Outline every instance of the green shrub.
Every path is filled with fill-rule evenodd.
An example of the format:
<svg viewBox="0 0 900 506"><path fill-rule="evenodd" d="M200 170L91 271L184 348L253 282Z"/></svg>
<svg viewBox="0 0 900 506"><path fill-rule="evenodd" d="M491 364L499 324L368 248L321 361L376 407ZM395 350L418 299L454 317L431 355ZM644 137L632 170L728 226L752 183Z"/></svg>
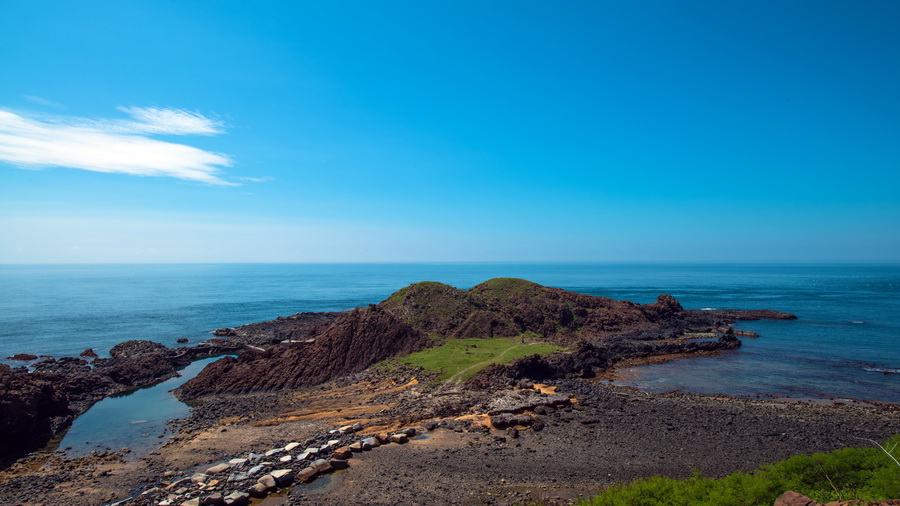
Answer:
<svg viewBox="0 0 900 506"><path fill-rule="evenodd" d="M662 477L639 479L627 484L616 485L608 488L582 505L604 506L661 505L671 506L684 505L737 506L763 504L770 506L783 491L793 490L821 502L856 499L872 501L900 498L900 468L877 447L839 449L826 454L798 455L777 463L765 465L753 473L736 473L720 479L705 478L698 473L691 478L680 480ZM891 448L900 443L900 433L889 440L885 447Z"/></svg>

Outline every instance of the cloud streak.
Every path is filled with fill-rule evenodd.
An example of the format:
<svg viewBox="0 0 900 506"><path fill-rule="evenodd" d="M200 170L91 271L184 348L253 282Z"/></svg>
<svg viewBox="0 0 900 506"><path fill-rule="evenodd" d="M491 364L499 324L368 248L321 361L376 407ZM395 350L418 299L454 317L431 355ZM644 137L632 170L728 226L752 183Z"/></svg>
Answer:
<svg viewBox="0 0 900 506"><path fill-rule="evenodd" d="M0 109L0 160L25 168L64 167L107 173L168 177L217 185L237 185L220 177L221 168L231 166L233 162L226 156L183 144L152 139L150 135L214 135L222 132L222 123L193 112L177 109L164 109L149 107L124 107L119 109L131 116L131 120L94 120L76 117L31 118Z"/></svg>

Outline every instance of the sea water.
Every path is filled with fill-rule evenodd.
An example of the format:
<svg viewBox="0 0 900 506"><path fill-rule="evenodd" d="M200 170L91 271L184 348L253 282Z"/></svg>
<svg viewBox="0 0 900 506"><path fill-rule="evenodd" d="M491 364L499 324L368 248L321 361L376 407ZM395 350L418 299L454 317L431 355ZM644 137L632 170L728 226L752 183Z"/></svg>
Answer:
<svg viewBox="0 0 900 506"><path fill-rule="evenodd" d="M150 339L174 347L178 338L187 338L192 345L209 337L209 331L306 311L338 311L378 302L409 283L433 279L464 289L494 277L518 277L569 290L644 303L653 302L659 294L672 294L687 308L773 309L797 314L799 320L739 322L736 327L760 333L757 339L743 338L743 347L716 357L685 359L631 370L624 383L653 391L681 390L744 396L857 399L900 403L900 265L663 265L629 264L189 264L157 265L0 266L0 349L3 357L19 353L71 357L90 347L103 357L113 345L128 339Z"/></svg>

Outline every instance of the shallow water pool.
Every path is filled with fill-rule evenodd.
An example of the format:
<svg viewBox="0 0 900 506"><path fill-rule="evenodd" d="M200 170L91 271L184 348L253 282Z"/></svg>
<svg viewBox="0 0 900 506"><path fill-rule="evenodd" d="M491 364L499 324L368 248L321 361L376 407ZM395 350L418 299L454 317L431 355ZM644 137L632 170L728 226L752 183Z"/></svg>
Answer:
<svg viewBox="0 0 900 506"><path fill-rule="evenodd" d="M166 421L189 415L190 407L176 398L171 391L195 376L208 364L223 357L215 357L196 361L179 371L180 375L150 387L142 388L121 396L109 397L98 402L76 419L59 444L59 449L64 449L67 456L74 457L86 455L95 450L120 450L124 447L129 447L132 456L141 456L158 447L166 440Z"/></svg>

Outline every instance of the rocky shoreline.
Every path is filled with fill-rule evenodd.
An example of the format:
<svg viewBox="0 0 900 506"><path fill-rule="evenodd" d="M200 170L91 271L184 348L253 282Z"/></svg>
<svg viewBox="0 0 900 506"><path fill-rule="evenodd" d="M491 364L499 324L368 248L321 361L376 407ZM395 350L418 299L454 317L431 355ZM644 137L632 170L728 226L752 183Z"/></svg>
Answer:
<svg viewBox="0 0 900 506"><path fill-rule="evenodd" d="M156 453L134 462L108 452L70 460L57 454L40 462L42 466L21 462L0 475L0 501L12 504L104 504L239 504L248 498L271 495L283 504L502 504L525 503L564 504L615 482L658 474L686 478L695 468L712 477L802 454L861 444L859 437L883 440L900 429L900 412L892 405L878 409L839 405L814 405L680 394L649 394L581 378L561 379L550 385L521 381L487 390L425 387L411 376L387 376L369 371L316 387L277 394L243 394L210 398L176 426L179 434ZM402 432L411 441L381 443Z"/></svg>
<svg viewBox="0 0 900 506"><path fill-rule="evenodd" d="M828 406L673 394L651 395L598 382L619 364L719 353L741 345L730 325L735 319L794 318L791 314L762 310L686 311L669 295L646 305L576 294L519 280L492 280L465 292L436 282L410 285L379 304L340 313L303 313L266 322L216 330L216 338L195 347L171 348L147 341L131 341L114 347L108 358L42 360L28 369L0 367L0 385L5 385L0 412L20 436L18 448L6 448L7 470L0 472L0 501L20 504L95 504L122 501L126 504L242 504L275 494L278 504L332 503L351 504L563 503L617 481L656 474L687 476L694 467L713 477L803 453L860 444L856 437L883 439L900 431L897 406ZM137 460L106 451L75 459L39 452L17 459L61 430L92 403L106 395L169 378L182 363L225 353L238 353L240 358L219 360L181 388L177 394L200 402L188 418L171 422L175 434L160 450ZM434 346L442 339L514 336L525 332L566 347L566 351L487 366L464 383L438 383L416 368L371 368L381 360Z"/></svg>

